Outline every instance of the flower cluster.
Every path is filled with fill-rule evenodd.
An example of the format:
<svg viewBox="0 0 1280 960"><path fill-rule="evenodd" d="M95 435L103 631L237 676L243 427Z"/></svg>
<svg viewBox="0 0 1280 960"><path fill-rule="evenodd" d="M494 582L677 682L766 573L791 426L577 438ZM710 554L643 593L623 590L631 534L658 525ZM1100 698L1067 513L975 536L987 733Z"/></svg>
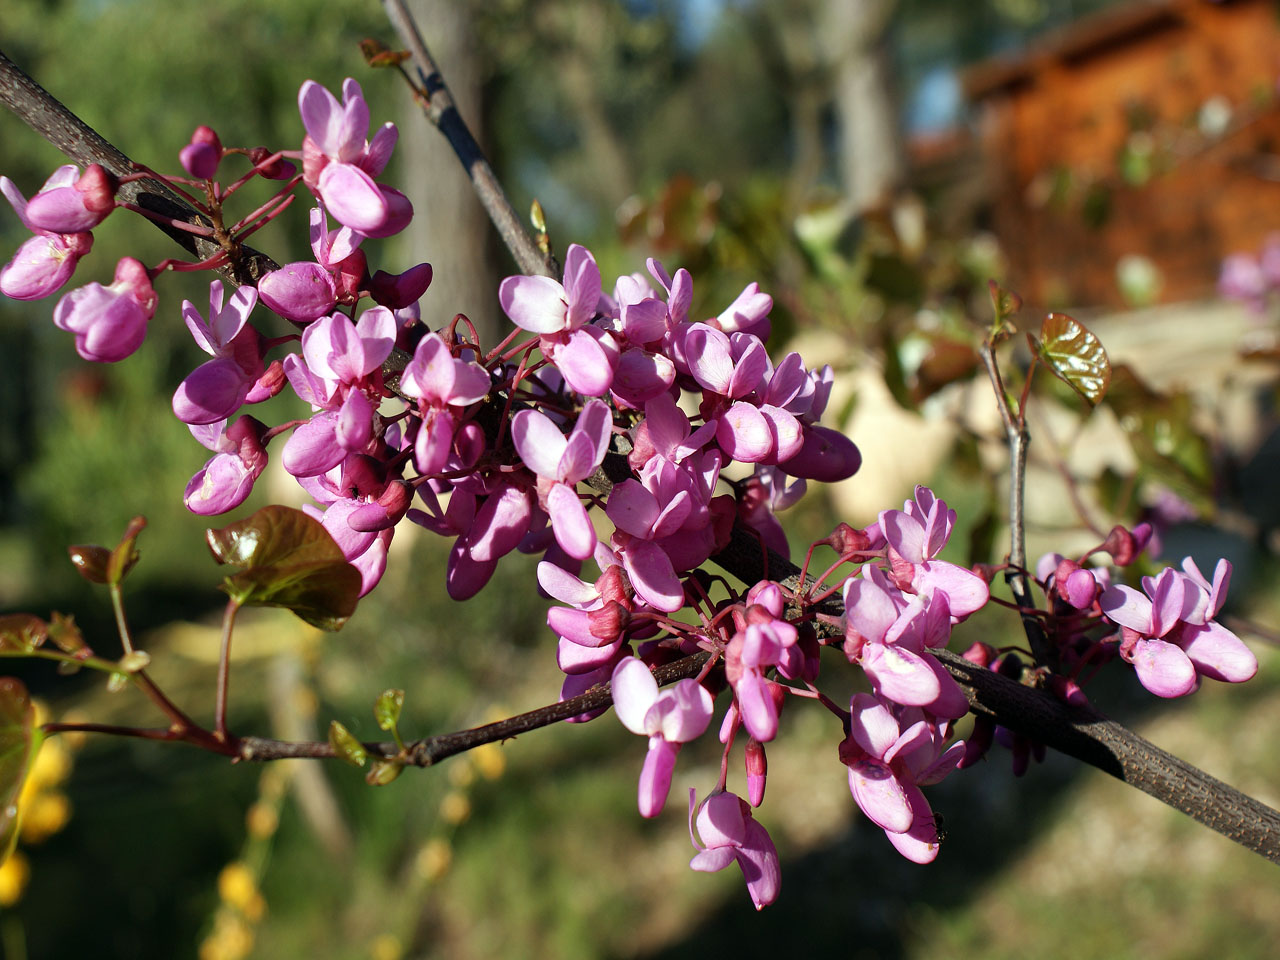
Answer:
<svg viewBox="0 0 1280 960"><path fill-rule="evenodd" d="M480 592L508 553L539 555L537 582L548 598L565 700L607 681L620 722L649 741L637 792L639 812L649 818L664 810L679 752L709 729L722 694L720 777L701 803L689 796L694 870L713 871L736 861L758 909L778 896L778 852L754 812L764 801L769 745L794 698L818 701L840 722L839 754L854 801L905 858L924 864L938 856L939 832L922 788L979 759L1000 732L980 717L967 743L954 738L968 700L938 658L957 625L989 602L988 579L942 558L957 515L926 486L861 531L842 524L823 542L838 558L821 576L792 583L762 580L740 593L699 570L743 530L788 559L791 547L775 514L802 498L808 481L834 482L854 475L862 458L848 437L820 423L833 385L831 368L810 369L794 351L775 362L766 348L773 300L753 282L717 316L695 320L692 276L652 260L606 290L593 253L576 243L566 250L564 277L512 276L501 282L497 300L517 330L487 351L465 316L434 332L421 322L419 304L433 277L425 262L398 273L371 269L362 241L402 231L414 214L405 194L380 182L398 137L389 123L369 137L370 113L358 83L347 79L340 100L310 80L297 99L305 134L298 150L225 148L215 131L199 126L178 157L189 178L169 178L206 196L191 202L215 223L228 223L223 206L254 176L284 184L269 202L216 235L222 252L183 269L214 269L237 259L243 239L278 215L301 188L317 200L308 220L312 259L286 264L226 296L221 281L211 283L207 315L187 300L180 313L205 360L184 378L171 399L174 414L213 455L192 477L183 500L197 514L235 509L249 495L279 437L281 464L315 502L309 506L371 591L384 573L393 533L403 518L451 540L445 587L459 601ZM1142 684L1162 697L1190 693L1204 676L1239 682L1258 666L1240 640L1218 622L1231 567L1220 561L1210 583L1191 562L1143 580L1143 592L1111 582L1108 572L1080 560L1048 557L1036 572L1050 609L1034 612L1054 646L1056 693L1078 703L1084 671L1117 657L1133 665ZM118 181L95 167L61 167L30 202L4 177L0 187L32 235L0 274L0 291L19 299L39 299L61 289L92 244L91 230L115 207ZM87 360L118 361L139 348L157 304L151 282L171 261L152 268L125 257L110 287L92 283L63 295L53 314ZM833 647L860 679L846 709L816 688L823 646ZM286 384L311 409L305 418L271 427L240 409L278 395ZM1125 566L1140 554L1151 531L1116 529L1098 549ZM701 673L662 690L653 669L700 653ZM977 644L965 656L991 669L1020 673L1019 656ZM729 756L741 740L746 798L728 791ZM228 187L214 180L231 154L246 156L253 167ZM259 305L281 318L287 333L270 337L251 322ZM844 616L823 613L823 600L839 592Z"/></svg>

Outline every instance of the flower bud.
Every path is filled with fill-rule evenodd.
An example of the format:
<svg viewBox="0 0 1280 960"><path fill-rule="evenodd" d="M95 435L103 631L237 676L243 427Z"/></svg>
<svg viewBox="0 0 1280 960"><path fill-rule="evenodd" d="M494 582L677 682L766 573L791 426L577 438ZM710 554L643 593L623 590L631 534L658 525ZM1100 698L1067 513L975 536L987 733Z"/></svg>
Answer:
<svg viewBox="0 0 1280 960"><path fill-rule="evenodd" d="M100 164L90 165L74 184L41 191L28 202L25 213L25 221L30 228L58 234L69 234L87 231L100 224L115 207L116 180Z"/></svg>
<svg viewBox="0 0 1280 960"><path fill-rule="evenodd" d="M754 807L759 807L763 800L765 792L767 772L767 759L764 745L753 738L749 738L745 750L745 763L748 788L748 802Z"/></svg>
<svg viewBox="0 0 1280 960"><path fill-rule="evenodd" d="M280 156L271 163L260 168L258 172L263 178L271 180L287 180L296 175L297 169L296 165ZM262 146L253 148L249 152L249 157L252 163L256 166L262 163L273 155L272 151Z"/></svg>
<svg viewBox="0 0 1280 960"><path fill-rule="evenodd" d="M0 272L0 292L13 299L26 301L44 298L59 290L70 279L80 258L91 250L94 236L87 232L68 234L39 234L25 241L11 260Z"/></svg>
<svg viewBox="0 0 1280 960"><path fill-rule="evenodd" d="M373 276L370 283L370 293L375 302L395 310L404 308L417 302L425 292L432 280L433 272L430 264L423 263L395 275L379 270Z"/></svg>
<svg viewBox="0 0 1280 960"><path fill-rule="evenodd" d="M145 267L136 259L125 257L117 265L115 281L110 287L92 283L65 294L54 309L54 324L76 335L76 351L85 359L100 362L116 362L132 354L141 344L145 336L147 323L154 312L156 297Z"/></svg>

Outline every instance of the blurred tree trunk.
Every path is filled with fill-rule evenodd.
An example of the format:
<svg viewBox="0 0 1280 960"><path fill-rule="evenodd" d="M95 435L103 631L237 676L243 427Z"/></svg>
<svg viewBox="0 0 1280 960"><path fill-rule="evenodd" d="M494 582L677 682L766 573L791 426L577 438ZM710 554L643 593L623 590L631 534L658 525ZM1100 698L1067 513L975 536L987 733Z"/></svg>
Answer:
<svg viewBox="0 0 1280 960"><path fill-rule="evenodd" d="M844 0L826 5L823 36L833 72L833 98L840 131L838 165L845 191L855 212L887 204L901 180L906 161L892 81L892 67L886 38L896 0Z"/></svg>
<svg viewBox="0 0 1280 960"><path fill-rule="evenodd" d="M464 313L474 322L485 344L492 345L500 338L496 293L499 278L492 229L466 174L445 139L426 121L417 105L408 101L401 131L404 189L417 213L405 236L409 250L404 267L425 260L433 265L433 281L422 302L423 320L434 330L450 322L455 313ZM482 103L483 67L473 30L472 9L468 3L410 0L409 6L450 87L462 117L483 146Z"/></svg>

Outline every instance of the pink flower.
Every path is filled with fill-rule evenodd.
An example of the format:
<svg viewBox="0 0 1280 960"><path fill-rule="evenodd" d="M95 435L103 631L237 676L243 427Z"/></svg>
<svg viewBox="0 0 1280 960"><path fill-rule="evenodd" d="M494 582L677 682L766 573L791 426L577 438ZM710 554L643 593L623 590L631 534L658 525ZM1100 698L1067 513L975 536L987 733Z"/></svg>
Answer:
<svg viewBox="0 0 1280 960"><path fill-rule="evenodd" d="M717 872L736 860L742 872L748 890L757 911L775 901L780 889L780 868L777 852L767 832L752 816L750 808L740 797L728 792L713 793L697 808L695 791L691 790L689 808L690 838L698 852L690 862L691 869L703 872ZM694 833L695 812L697 821L697 837Z"/></svg>
<svg viewBox="0 0 1280 960"><path fill-rule="evenodd" d="M1209 583L1189 557L1183 561L1185 574L1166 567L1156 578L1144 577L1142 583L1145 594L1124 585L1113 585L1102 593L1098 602L1105 616L1122 627L1120 653L1134 668L1142 685L1161 698L1183 696L1197 689L1200 675L1234 683L1249 679L1258 671L1256 658L1236 635L1213 620L1224 600L1232 566L1223 559L1217 566L1213 583Z"/></svg>
<svg viewBox="0 0 1280 960"><path fill-rule="evenodd" d="M267 428L254 417L240 417L228 430L226 420L215 423L189 426L192 435L203 445L217 454L194 475L184 491L184 503L190 511L199 515L215 515L236 508L248 497L255 481L267 465L267 455L261 440Z"/></svg>
<svg viewBox="0 0 1280 960"><path fill-rule="evenodd" d="M115 180L97 163L88 166L83 175L78 175L75 166L62 166L27 204L24 219L30 229L59 234L70 234L88 231L97 226L115 207Z"/></svg>
<svg viewBox="0 0 1280 960"><path fill-rule="evenodd" d="M540 335L543 352L550 358L571 388L584 396L601 396L609 390L618 361L619 350L616 341L602 329L590 326L590 322L596 314L601 296L600 271L592 254L580 245L572 244L565 255L564 285L550 278L538 276L515 276L504 279L499 290L500 303L510 319L521 328Z"/></svg>
<svg viewBox="0 0 1280 960"><path fill-rule="evenodd" d="M964 756L964 742L957 742L945 749L949 726L930 724L917 711L903 713L908 717L921 717L903 727L888 708L869 694L859 693L851 698L850 734L840 746L840 760L848 766L849 788L859 808L879 827L902 855L917 863L928 863L937 857L938 841L935 818L919 787L942 780Z"/></svg>
<svg viewBox="0 0 1280 960"><path fill-rule="evenodd" d="M385 237L400 232L412 217L412 206L403 193L376 183L374 179L385 168L398 137L395 124L385 123L370 142L366 140L369 123L369 112L359 84L349 77L343 83L343 105L339 104L330 92L312 80L305 81L299 92L298 105L307 134L303 144L304 181L323 201L331 214L341 223L366 236Z"/></svg>
<svg viewBox="0 0 1280 960"><path fill-rule="evenodd" d="M23 243L15 255L0 273L0 292L16 300L31 300L40 299L57 291L69 280L80 258L92 250L93 236L89 232L55 233L33 226L27 215L28 202L13 182L6 177L0 177L0 188L24 226L37 235ZM58 169L48 180L43 189L60 186L74 179L76 167L68 165Z"/></svg>
<svg viewBox="0 0 1280 960"><path fill-rule="evenodd" d="M212 128L202 125L196 128L189 143L180 151L179 158L184 169L193 177L199 179L212 179L215 175L223 153L222 145L218 136Z"/></svg>
<svg viewBox="0 0 1280 960"><path fill-rule="evenodd" d="M584 406L567 438L550 418L536 410L521 410L512 420L512 439L521 459L540 478L539 493L546 506L557 542L572 558L585 559L591 556L596 546L596 534L575 490L575 485L590 476L603 460L611 436L612 416L607 404L599 400L591 400Z"/></svg>
<svg viewBox="0 0 1280 960"><path fill-rule="evenodd" d="M56 326L75 334L76 351L85 359L100 362L117 362L132 354L145 338L147 323L155 311L156 297L145 267L136 259L125 257L118 262L115 274L115 282L107 287L94 282L65 294L55 308L53 320Z"/></svg>
<svg viewBox="0 0 1280 960"><path fill-rule="evenodd" d="M176 418L190 424L212 423L229 418L246 400L255 381L263 372L259 335L254 328L246 326L248 316L257 302L258 290L247 286L237 288L224 308L222 282L215 279L210 285L209 321L204 320L193 303L184 299L182 307L183 318L198 346L214 358L203 364L185 378L174 395L172 405Z"/></svg>
<svg viewBox="0 0 1280 960"><path fill-rule="evenodd" d="M448 462L452 448L457 424L451 407L464 407L478 402L487 395L491 387L491 380L487 371L477 363L454 358L440 334L433 333L419 340L413 358L405 368L400 381L401 390L408 396L418 399L422 422L417 431L414 448L414 460L419 473L428 476L440 473Z"/></svg>
<svg viewBox="0 0 1280 960"><path fill-rule="evenodd" d="M649 737L649 748L640 778L638 802L641 815L649 818L657 816L663 808L669 790L676 757L681 744L694 740L706 730L712 716L713 700L709 692L692 679L685 679L665 690L660 690L647 664L633 657L627 657L612 670L611 687L615 710L620 721L630 732Z"/></svg>

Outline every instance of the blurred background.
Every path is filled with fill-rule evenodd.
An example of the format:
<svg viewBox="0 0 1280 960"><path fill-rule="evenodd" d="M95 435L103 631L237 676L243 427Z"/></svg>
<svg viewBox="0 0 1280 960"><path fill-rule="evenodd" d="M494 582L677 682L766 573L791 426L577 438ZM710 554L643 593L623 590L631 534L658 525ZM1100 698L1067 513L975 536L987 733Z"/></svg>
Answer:
<svg viewBox="0 0 1280 960"><path fill-rule="evenodd" d="M1271 0L859 0L482 0L415 4L425 36L519 211L540 200L556 251L580 241L595 250L608 285L652 256L694 274L694 314L715 316L753 279L775 298L773 346L837 368L841 384L828 413L864 450L862 473L830 492L814 492L784 518L796 556L840 520L863 526L927 481L961 512L949 559L998 562L1006 551L1002 444L974 350L990 317L988 277L1023 295L1027 330L1046 309L1067 311L1099 334L1116 368L1109 400L1089 413L1058 383L1037 377L1028 501L1030 552L1083 552L1115 522L1153 521L1163 559L1233 560L1232 624L1260 654L1261 675L1240 690L1209 685L1188 701L1156 705L1123 670L1089 688L1097 704L1159 744L1267 803L1280 804L1277 681L1277 496L1275 285L1280 284L1280 33ZM693 874L681 796L714 783L719 751L698 744L683 751L666 814L649 823L635 813L635 785L645 746L611 719L539 731L374 788L338 764L231 765L195 751L99 738L46 744L32 779L19 853L0 872L0 943L4 957L629 958L840 950L855 957L1266 957L1280 935L1275 868L1124 785L1058 756L1014 779L1006 751L930 790L948 835L938 862L924 869L902 861L851 803L830 717L797 707L786 714L761 815L784 859L781 901L755 917L737 872ZM226 145L297 148L299 84L360 79L375 120L402 124L391 181L409 192L418 212L412 236L381 242L380 265L397 272L425 259L436 269L422 314L435 327L464 311L489 338L503 335L495 286L512 268L447 146L418 115L395 74L366 69L356 45L366 35L396 46L377 3L343 0L199 4L10 0L0 18L3 51L133 159L168 172L196 124L213 125ZM113 650L110 604L66 562L67 543L115 543L131 515L150 518L125 597L159 683L200 718L211 714L220 578L180 492L207 456L167 407L173 388L201 358L177 316L184 296L204 307L208 278L167 276L145 348L119 366L88 366L50 321L52 302L0 306L0 612L73 613L91 645ZM476 602L454 605L443 593L445 543L401 528L386 578L340 634L319 634L285 614L243 615L233 658L231 726L237 731L314 739L336 718L363 739L381 738L370 708L383 688L404 688L406 737L459 729L554 701L560 681L530 558L511 556ZM143 724L158 721L131 691L109 695L99 680L8 660L55 718ZM160 233L118 214L103 225L77 279L105 281L124 252L153 263L174 253ZM0 117L0 169L30 196L62 159L7 113ZM309 257L301 208L256 241L280 263ZM992 610L953 644L1018 641L1016 623ZM282 474L226 519L300 496ZM0 249L9 257L24 233L9 211L0 212ZM276 423L302 410L284 395L261 417Z"/></svg>

